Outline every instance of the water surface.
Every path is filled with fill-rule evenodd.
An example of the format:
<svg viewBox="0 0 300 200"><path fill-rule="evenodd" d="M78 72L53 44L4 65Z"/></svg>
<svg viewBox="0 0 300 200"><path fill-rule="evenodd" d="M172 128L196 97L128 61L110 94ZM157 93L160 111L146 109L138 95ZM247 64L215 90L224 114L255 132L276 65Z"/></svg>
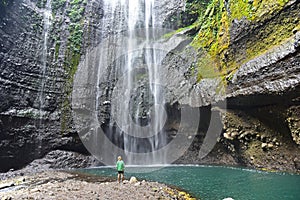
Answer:
<svg viewBox="0 0 300 200"><path fill-rule="evenodd" d="M127 179L134 176L141 180L148 180L161 182L169 185L173 185L181 188L192 194L194 196L206 200L218 200L230 197L236 200L277 200L281 199L288 200L300 200L300 175L284 173L279 173L265 172L240 168L236 168L213 166L168 166L166 167L127 167L125 175ZM104 176L116 176L116 172L114 168L106 167L100 167L102 168L83 169L82 172Z"/></svg>

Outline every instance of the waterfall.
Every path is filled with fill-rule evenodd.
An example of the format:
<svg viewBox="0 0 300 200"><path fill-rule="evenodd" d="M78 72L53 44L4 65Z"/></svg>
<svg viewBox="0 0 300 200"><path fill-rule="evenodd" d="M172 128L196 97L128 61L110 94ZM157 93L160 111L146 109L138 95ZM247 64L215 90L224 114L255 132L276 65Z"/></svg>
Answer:
<svg viewBox="0 0 300 200"><path fill-rule="evenodd" d="M178 145L187 143L184 133L175 138L168 137L164 130L167 119L167 113L165 107L165 98L164 77L167 74L162 71L161 60L183 40L179 36L166 41L162 36L170 31L161 27L162 21L156 14L162 11L157 9L159 5L168 5L156 0L104 0L102 6L104 13L99 25L97 36L94 40L96 45L89 49L79 66L74 78L72 97L72 104L75 126L83 143L90 153L99 159L103 164L114 165L118 155L122 155L127 165L140 165L169 164L175 161L189 145ZM193 120L186 115L193 116L187 111L181 114L193 124Z"/></svg>
<svg viewBox="0 0 300 200"><path fill-rule="evenodd" d="M116 84L114 90L122 93L113 92L112 97L110 127L106 134L110 139L115 141L115 145L117 145L124 150L125 154L124 156L128 164L165 164L164 153L155 153L166 144L166 137L162 129L163 120L165 119L163 104L162 91L158 84L159 82L159 65L162 59L154 44L156 37L156 28L154 12L154 0L132 0L128 1L120 0L111 1L105 0L104 3L108 9L105 11L110 11L114 17L112 20L117 20L116 16L121 15L119 19L125 19L119 28L125 27L127 34L127 38L122 41L118 41L118 36L113 36L115 41L121 45L122 53L114 52L116 57L111 61L115 64L115 68L122 72L119 76ZM100 82L100 69L99 67L97 86ZM103 56L100 56L99 64L103 64ZM143 160L137 154L144 154ZM118 51L118 50L107 49L110 51ZM114 126L118 126L117 130L116 132ZM99 105L98 99L95 104Z"/></svg>
<svg viewBox="0 0 300 200"><path fill-rule="evenodd" d="M51 9L51 0L47 0L44 11L43 16L43 23L44 21L43 30L43 39L42 48L41 63L42 63L40 68L41 76L40 80L41 79L38 96L39 114L39 127L41 134L42 134L44 128L43 121L45 110L44 112L45 96L45 86L46 82L47 66L47 60L48 52L47 48L48 44L48 38L49 30L51 23L52 10ZM38 150L39 148L38 154L40 154L42 146L42 142L40 138L38 138Z"/></svg>
<svg viewBox="0 0 300 200"><path fill-rule="evenodd" d="M41 118L43 117L43 112L42 112L44 105L45 98L44 95L45 84L46 80L47 66L47 58L48 52L47 48L48 44L48 40L49 28L51 24L51 14L52 16L51 7L51 0L47 0L45 7L44 13L44 17L43 19L44 23L43 30L43 38L42 55L41 62L42 60L41 71L41 83L39 93L39 103Z"/></svg>

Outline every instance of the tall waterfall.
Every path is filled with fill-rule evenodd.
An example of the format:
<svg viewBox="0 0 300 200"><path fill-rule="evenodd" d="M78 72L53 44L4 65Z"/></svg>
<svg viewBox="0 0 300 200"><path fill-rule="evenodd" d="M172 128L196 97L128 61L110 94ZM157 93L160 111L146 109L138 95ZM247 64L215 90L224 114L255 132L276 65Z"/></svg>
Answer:
<svg viewBox="0 0 300 200"><path fill-rule="evenodd" d="M155 0L103 0L103 16L99 25L99 37L95 38L97 45L89 49L85 57L78 67L73 84L72 103L75 125L86 148L103 163L109 165L114 164L118 155L123 156L126 164L133 165L169 164L177 159L183 152L178 144L183 143L184 137L179 136L171 141L164 130L167 118L167 113L165 107L165 100L164 75L161 64L164 57L182 41L179 37L162 44L163 36L170 31L161 27L162 21L156 15L159 1ZM184 149L189 145L183 145Z"/></svg>
<svg viewBox="0 0 300 200"><path fill-rule="evenodd" d="M155 16L153 11L154 5L154 0L149 0L145 1L135 0L126 1L122 0L116 1L111 1L105 0L106 7L116 16L119 12L125 20L122 25L128 34L126 40L122 40L122 54L115 53L118 57L114 57L115 68L119 69L123 72L119 77L114 89L119 93L112 92L111 114L110 127L106 134L117 145L124 150L125 154L124 156L128 164L160 164L165 163L164 154L155 154L153 153L166 144L166 137L162 129L163 119L164 121L163 95L159 83L159 72L158 68L161 58L154 45L156 32L158 28L155 23ZM145 157L141 159L135 155L140 153L144 153ZM117 132L113 127L118 126ZM105 58L101 58L100 65ZM100 72L97 77L100 78ZM141 34L143 39L141 41Z"/></svg>

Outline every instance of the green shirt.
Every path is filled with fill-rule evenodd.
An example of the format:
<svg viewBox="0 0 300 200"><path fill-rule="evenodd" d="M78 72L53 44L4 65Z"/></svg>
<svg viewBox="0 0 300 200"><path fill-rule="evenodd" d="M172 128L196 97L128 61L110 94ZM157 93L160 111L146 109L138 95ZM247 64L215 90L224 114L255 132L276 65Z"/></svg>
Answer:
<svg viewBox="0 0 300 200"><path fill-rule="evenodd" d="M124 171L124 164L123 160L117 161L117 164L116 165L117 171Z"/></svg>

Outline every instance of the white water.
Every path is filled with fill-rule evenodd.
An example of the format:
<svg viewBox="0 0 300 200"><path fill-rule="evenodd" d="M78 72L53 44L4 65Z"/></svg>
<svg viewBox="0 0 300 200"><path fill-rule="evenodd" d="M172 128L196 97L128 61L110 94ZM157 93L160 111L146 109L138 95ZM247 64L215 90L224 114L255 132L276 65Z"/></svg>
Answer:
<svg viewBox="0 0 300 200"><path fill-rule="evenodd" d="M42 53L41 60L42 64L40 69L41 75L41 79L39 91L38 95L39 107L39 124L40 134L43 134L44 128L43 120L44 116L45 92L46 76L47 70L47 60L48 52L47 48L48 44L48 38L49 30L51 23L52 10L51 9L51 0L47 0L44 11L43 16L43 23L44 21L43 30L43 38ZM40 154L42 146L42 143L41 138L38 138L38 150L39 148L38 154Z"/></svg>
<svg viewBox="0 0 300 200"><path fill-rule="evenodd" d="M43 113L42 111L44 104L45 99L44 94L45 84L46 80L47 66L47 61L48 49L47 51L48 40L49 28L51 24L51 13L52 15L51 6L51 0L47 0L45 7L44 13L44 17L43 19L44 23L43 30L43 38L42 55L41 62L42 60L41 71L41 84L39 92L39 98L40 114L42 115ZM39 116L42 118L44 116Z"/></svg>
<svg viewBox="0 0 300 200"><path fill-rule="evenodd" d="M119 73L118 82L114 89L120 91L113 94L114 101L111 106L111 125L108 133L109 137L119 142L119 147L124 149L126 155L124 155L127 164L165 164L165 158L164 153L159 154L154 152L166 144L166 137L162 130L162 125L164 121L164 108L159 104L163 104L163 95L161 89L158 84L160 82L159 77L159 65L162 59L158 50L154 47L155 35L157 30L153 8L154 8L154 0L132 0L128 1L124 0L104 0L106 16L112 17L103 19L103 25L112 24L117 21L119 27L110 27L115 30L119 30L125 27L127 34L127 39L120 41L118 36L110 35L108 41L121 45L122 52L118 52L118 48L113 49L109 48L99 56L99 61L100 65L98 69L96 107L99 107L99 100L101 92L99 87L102 71L101 66L105 65L104 63L117 61L115 67L124 73ZM148 107L146 115L151 121L146 125L141 125L140 119L143 106ZM135 90L140 87L145 87L144 93L139 93ZM138 158L134 154L142 153L146 156L142 159ZM117 125L121 131L114 131L113 126ZM139 97L135 100L136 104L132 105L134 96ZM144 79L139 79L138 76L144 76ZM147 98L142 101L143 96ZM140 105L144 102L145 105ZM104 20L111 20L109 22Z"/></svg>

